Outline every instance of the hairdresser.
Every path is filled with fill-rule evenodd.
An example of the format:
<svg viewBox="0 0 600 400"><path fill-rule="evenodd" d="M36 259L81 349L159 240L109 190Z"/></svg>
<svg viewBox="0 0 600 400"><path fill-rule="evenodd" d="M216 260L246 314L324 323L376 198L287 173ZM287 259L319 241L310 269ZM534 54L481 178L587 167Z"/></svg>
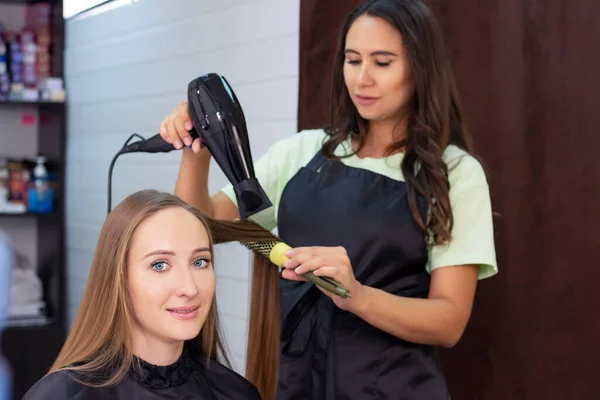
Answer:
<svg viewBox="0 0 600 400"><path fill-rule="evenodd" d="M277 394L278 399L378 399L447 400L450 396L434 347L452 347L459 341L470 318L477 282L497 273L489 188L483 167L474 155L440 27L427 7L421 0L375 0L366 2L349 15L343 27L336 54L331 125L327 130L307 130L276 142L256 163L256 176L275 206L256 215L253 219L268 230L277 227L281 237L293 247L287 267L281 275L282 341ZM162 137L178 148L184 148L175 194L217 219L231 220L239 216L231 185L209 198L207 179L210 155L197 139L192 143L188 131L192 127L185 102L159 124ZM352 291L348 300L321 291L301 276L308 271L333 278Z"/></svg>

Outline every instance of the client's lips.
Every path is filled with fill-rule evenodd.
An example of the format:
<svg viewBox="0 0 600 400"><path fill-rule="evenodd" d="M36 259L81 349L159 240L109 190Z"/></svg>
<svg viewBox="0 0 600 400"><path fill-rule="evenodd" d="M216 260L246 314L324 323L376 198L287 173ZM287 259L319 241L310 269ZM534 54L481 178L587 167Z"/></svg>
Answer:
<svg viewBox="0 0 600 400"><path fill-rule="evenodd" d="M189 307L185 307L173 308L167 309L168 312L176 318L183 320L188 320L193 319L198 315L197 311L199 307L200 306L191 306Z"/></svg>

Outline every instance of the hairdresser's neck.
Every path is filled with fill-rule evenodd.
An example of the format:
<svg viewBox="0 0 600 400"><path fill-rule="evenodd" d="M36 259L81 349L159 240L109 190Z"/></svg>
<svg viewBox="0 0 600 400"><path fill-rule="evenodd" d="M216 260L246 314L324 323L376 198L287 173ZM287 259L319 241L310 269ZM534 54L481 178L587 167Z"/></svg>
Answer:
<svg viewBox="0 0 600 400"><path fill-rule="evenodd" d="M183 342L166 342L148 335L134 334L133 347L133 354L137 357L151 364L159 366L166 366L175 363L181 356L183 349Z"/></svg>
<svg viewBox="0 0 600 400"><path fill-rule="evenodd" d="M386 157L388 148L406 137L407 129L407 124L408 118L396 118L398 119L380 120L373 120L368 122L367 133L365 138L364 145L359 154L359 157L368 157L379 158ZM358 143L356 140L355 147L355 151ZM394 152L404 151L403 149Z"/></svg>

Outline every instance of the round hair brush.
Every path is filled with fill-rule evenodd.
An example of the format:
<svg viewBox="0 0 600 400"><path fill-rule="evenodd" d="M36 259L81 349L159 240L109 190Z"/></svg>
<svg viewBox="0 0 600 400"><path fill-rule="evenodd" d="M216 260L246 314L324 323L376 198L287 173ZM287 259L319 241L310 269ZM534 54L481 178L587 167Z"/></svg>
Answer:
<svg viewBox="0 0 600 400"><path fill-rule="evenodd" d="M288 259L285 253L292 248L282 241L283 240L251 220L243 219L237 219L232 222L219 221L211 226L215 243L221 243L227 241L237 241L253 252L260 255L269 260L275 265L283 268ZM349 290L333 279L328 277L320 277L310 272L301 275L313 283L330 292L343 298L351 298L351 294Z"/></svg>
<svg viewBox="0 0 600 400"><path fill-rule="evenodd" d="M249 249L269 259L274 264L282 268L288 260L288 257L284 254L292 248L283 242L274 240L270 241L245 241L239 242ZM320 277L315 275L311 272L308 272L302 275L302 276L326 290L343 298L350 298L351 295L349 290L336 281L328 277Z"/></svg>

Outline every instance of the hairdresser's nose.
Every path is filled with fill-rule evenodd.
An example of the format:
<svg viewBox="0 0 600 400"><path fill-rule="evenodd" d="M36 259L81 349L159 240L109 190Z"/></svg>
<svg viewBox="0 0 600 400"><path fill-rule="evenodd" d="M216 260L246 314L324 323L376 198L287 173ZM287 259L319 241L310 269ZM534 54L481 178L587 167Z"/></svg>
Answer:
<svg viewBox="0 0 600 400"><path fill-rule="evenodd" d="M196 296L199 292L197 283L194 279L192 272L192 267L188 265L182 264L178 269L180 274L177 274L176 288L178 296L192 297Z"/></svg>
<svg viewBox="0 0 600 400"><path fill-rule="evenodd" d="M361 65L356 81L356 84L360 87L366 87L371 86L374 84L374 80L372 75L371 66L369 63L365 62Z"/></svg>

